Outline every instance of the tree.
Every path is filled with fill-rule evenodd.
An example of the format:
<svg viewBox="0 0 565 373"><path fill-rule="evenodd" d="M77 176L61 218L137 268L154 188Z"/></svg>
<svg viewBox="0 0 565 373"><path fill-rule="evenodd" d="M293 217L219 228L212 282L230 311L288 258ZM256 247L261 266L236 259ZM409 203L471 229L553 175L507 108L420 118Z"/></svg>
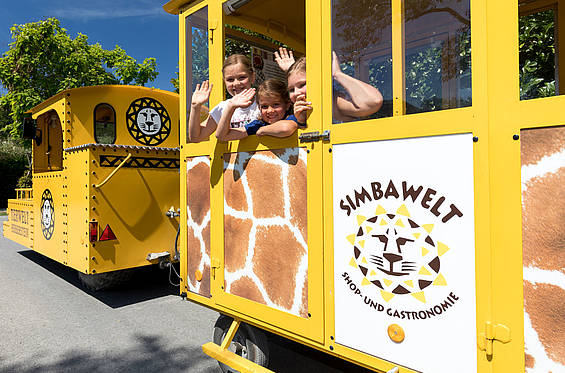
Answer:
<svg viewBox="0 0 565 373"><path fill-rule="evenodd" d="M134 84L143 85L157 77L155 58L147 58L140 64L118 46L111 50L105 50L98 44L89 44L87 35L80 34L73 40L55 17L42 21L18 25L14 25L11 30L13 40L8 51L4 53L0 59L0 81L8 93L0 98L0 115L9 111L9 120L4 117L0 118L0 131L7 132L14 138L21 138L21 122L24 112L62 90L84 86L111 84Z"/></svg>
<svg viewBox="0 0 565 373"><path fill-rule="evenodd" d="M551 9L520 17L519 22L519 45L520 51L519 55L520 71L520 95L521 99L530 99L540 97L545 97L555 95L555 39L554 35L555 31L555 11Z"/></svg>

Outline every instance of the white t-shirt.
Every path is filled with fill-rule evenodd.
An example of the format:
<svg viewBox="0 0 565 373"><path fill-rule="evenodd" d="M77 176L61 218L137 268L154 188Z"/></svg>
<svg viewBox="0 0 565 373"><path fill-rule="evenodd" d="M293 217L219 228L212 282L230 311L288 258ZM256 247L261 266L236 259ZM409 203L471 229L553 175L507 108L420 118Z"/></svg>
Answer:
<svg viewBox="0 0 565 373"><path fill-rule="evenodd" d="M231 128L237 128L244 127L248 123L252 121L260 118L260 111L258 106L255 100L249 107L245 108L236 108L232 116L231 121ZM210 115L218 124L222 114L227 105L227 100L221 102L210 111Z"/></svg>

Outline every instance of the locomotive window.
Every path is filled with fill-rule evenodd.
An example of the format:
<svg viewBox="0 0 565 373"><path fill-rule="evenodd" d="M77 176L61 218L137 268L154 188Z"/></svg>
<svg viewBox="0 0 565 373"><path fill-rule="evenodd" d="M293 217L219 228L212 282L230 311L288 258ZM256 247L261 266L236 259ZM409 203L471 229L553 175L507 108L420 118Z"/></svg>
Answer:
<svg viewBox="0 0 565 373"><path fill-rule="evenodd" d="M441 0L434 2L406 2L405 9L405 101L407 114L433 111L470 106L472 102L471 89L471 50L470 27L470 0Z"/></svg>
<svg viewBox="0 0 565 373"><path fill-rule="evenodd" d="M524 100L552 96L560 93L558 78L558 68L556 48L557 32L557 1L530 1L520 0L519 5L519 65L520 87L520 99Z"/></svg>
<svg viewBox="0 0 565 373"><path fill-rule="evenodd" d="M94 110L94 135L96 143L109 144L115 143L116 139L116 118L115 111L112 106L108 104L103 103L96 106Z"/></svg>

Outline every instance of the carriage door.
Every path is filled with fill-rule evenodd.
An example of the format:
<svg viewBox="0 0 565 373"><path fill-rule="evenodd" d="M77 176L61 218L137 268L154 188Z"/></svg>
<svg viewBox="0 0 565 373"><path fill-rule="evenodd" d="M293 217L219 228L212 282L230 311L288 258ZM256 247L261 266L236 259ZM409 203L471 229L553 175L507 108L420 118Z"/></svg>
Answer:
<svg viewBox="0 0 565 373"><path fill-rule="evenodd" d="M186 165L187 235L188 255L186 269L188 297L267 328L278 328L312 340L322 341L323 321L321 200L321 146L300 144L297 132L286 138L251 135L241 141L218 142L214 134L202 142L186 144L183 155ZM205 1L189 10L185 25L186 45L185 66L186 95L180 102L187 102L196 85L209 78L214 85L210 99L210 108L230 96L225 92L221 74L224 57L236 53L251 57L256 76L256 87L266 78L286 79L285 73L276 66L273 55L279 40L290 46L299 55L305 55L305 35L308 27L320 27L317 21L306 25L305 13L319 14L319 9L303 0L293 0L280 13L272 13L272 5L257 0L239 4ZM312 119L312 128L321 128L320 116ZM269 20L266 28L263 19Z"/></svg>
<svg viewBox="0 0 565 373"><path fill-rule="evenodd" d="M33 143L33 194L35 210L34 215L34 249L41 253L62 263L67 265L67 241L66 216L67 208L66 193L63 188L64 183L63 168L63 133L59 114L54 110L50 110L37 117L37 138Z"/></svg>
<svg viewBox="0 0 565 373"><path fill-rule="evenodd" d="M331 41L323 47L324 125L329 141L324 144L325 216L326 266L332 275L333 285L327 290L337 353L350 354L356 350L375 357L374 367L387 370L384 360L421 372L451 372L456 367L465 367L464 371L477 371L476 326L476 242L481 239L479 217L488 213L486 201L479 198L485 189L486 176L476 171L483 160L477 155L486 150L486 127L472 101L470 1L444 0L435 2L373 1L356 2L333 0L324 15L331 18ZM441 361L432 357L441 355Z"/></svg>

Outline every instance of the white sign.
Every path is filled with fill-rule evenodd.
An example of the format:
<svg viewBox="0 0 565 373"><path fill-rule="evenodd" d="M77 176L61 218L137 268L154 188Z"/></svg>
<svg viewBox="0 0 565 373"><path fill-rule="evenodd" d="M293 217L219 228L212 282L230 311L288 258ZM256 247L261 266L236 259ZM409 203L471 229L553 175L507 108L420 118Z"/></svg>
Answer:
<svg viewBox="0 0 565 373"><path fill-rule="evenodd" d="M419 371L438 373L459 370L476 373L476 338L473 149L472 134L453 135L333 145L334 270L336 342L349 347Z"/></svg>

